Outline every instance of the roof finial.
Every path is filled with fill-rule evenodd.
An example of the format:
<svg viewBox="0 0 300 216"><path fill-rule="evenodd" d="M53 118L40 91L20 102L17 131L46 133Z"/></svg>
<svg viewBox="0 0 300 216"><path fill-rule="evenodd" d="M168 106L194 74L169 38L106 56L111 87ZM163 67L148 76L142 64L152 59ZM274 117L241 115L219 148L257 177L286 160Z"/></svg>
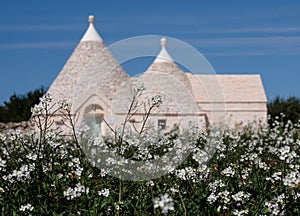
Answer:
<svg viewBox="0 0 300 216"><path fill-rule="evenodd" d="M164 38L161 38L161 46L164 47L166 46L166 38L162 37Z"/></svg>
<svg viewBox="0 0 300 216"><path fill-rule="evenodd" d="M92 24L93 24L95 19L93 15L90 15L88 18L88 22Z"/></svg>
<svg viewBox="0 0 300 216"><path fill-rule="evenodd" d="M94 16L92 15L91 14L88 18L89 25L88 28L85 33L81 40L81 42L88 41L103 41L102 39L97 32L97 31L94 26Z"/></svg>

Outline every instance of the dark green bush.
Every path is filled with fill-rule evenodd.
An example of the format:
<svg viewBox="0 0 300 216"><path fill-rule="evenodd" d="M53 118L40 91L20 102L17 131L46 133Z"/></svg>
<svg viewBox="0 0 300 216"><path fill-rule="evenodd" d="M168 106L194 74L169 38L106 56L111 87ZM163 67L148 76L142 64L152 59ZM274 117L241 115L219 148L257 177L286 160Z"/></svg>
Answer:
<svg viewBox="0 0 300 216"><path fill-rule="evenodd" d="M276 97L275 99L270 101L268 104L268 113L270 116L269 121L269 125L270 123L271 127L274 122L276 117L280 117L281 119L280 120L286 124L289 119L292 123L297 123L300 119L300 99L296 97L290 97L286 99L280 97Z"/></svg>
<svg viewBox="0 0 300 216"><path fill-rule="evenodd" d="M31 113L30 109L36 104L39 103L39 99L46 93L46 88L45 90L44 86L33 91L31 91L24 95L17 95L15 92L11 97L10 95L10 99L8 102L4 101L4 106L0 106L0 122L17 122L26 121L30 119Z"/></svg>

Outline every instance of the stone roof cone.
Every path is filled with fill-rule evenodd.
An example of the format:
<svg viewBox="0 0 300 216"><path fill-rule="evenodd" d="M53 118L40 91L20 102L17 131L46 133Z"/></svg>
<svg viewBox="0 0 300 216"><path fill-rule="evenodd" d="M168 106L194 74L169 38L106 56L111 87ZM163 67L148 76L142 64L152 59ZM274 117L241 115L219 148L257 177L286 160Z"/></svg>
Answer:
<svg viewBox="0 0 300 216"><path fill-rule="evenodd" d="M112 55L104 43L94 26L95 19L92 15L88 17L89 25L84 35L59 74L53 82L48 91L52 95L54 103L60 100L65 100L73 102L75 97L78 97L83 91L96 93L95 89L99 90L101 94L111 100L118 87L130 77L127 74Z"/></svg>
<svg viewBox="0 0 300 216"><path fill-rule="evenodd" d="M162 73L166 73L173 76L187 88L191 91L191 85L189 80L185 73L178 66L168 52L166 48L166 44L167 42L166 38L161 38L161 50L154 61L153 62L146 71L145 74L153 73L157 72Z"/></svg>

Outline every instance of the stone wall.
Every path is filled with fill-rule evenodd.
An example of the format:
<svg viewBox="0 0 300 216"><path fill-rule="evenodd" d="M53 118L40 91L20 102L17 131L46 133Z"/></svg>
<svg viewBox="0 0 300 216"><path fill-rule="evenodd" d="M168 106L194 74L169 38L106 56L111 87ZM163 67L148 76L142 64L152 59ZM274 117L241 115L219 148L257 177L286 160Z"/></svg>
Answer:
<svg viewBox="0 0 300 216"><path fill-rule="evenodd" d="M11 130L18 130L22 131L26 133L32 131L30 130L34 129L34 124L32 122L28 121L23 121L21 122L17 122L1 123L0 121L0 133L5 134L9 132Z"/></svg>

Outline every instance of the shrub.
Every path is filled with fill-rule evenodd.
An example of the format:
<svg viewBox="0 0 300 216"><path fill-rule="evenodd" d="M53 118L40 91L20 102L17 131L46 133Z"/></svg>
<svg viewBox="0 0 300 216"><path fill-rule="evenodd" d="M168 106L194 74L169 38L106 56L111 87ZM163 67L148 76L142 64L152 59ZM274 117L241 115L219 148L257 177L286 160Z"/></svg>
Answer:
<svg viewBox="0 0 300 216"><path fill-rule="evenodd" d="M297 123L300 119L300 99L295 97L290 97L286 99L280 98L281 97L276 97L276 98L268 103L268 113L270 116L269 121L269 125L270 123L271 127L276 118L281 117L280 121L282 121L286 124L288 120L292 121L293 123Z"/></svg>
<svg viewBox="0 0 300 216"><path fill-rule="evenodd" d="M27 121L30 119L31 115L30 108L32 107L39 102L39 98L43 96L46 92L46 88L42 87L29 92L25 95L17 95L15 92L11 97L10 95L10 99L8 102L4 101L4 106L0 106L0 122L16 122Z"/></svg>
<svg viewBox="0 0 300 216"><path fill-rule="evenodd" d="M0 134L0 208L2 215L152 215L284 215L299 215L300 179L299 167L300 143L299 133L300 123L291 124L274 121L274 127L248 127L241 131L226 131L219 133L201 131L194 127L187 133L175 130L171 133L158 135L159 139L150 139L149 150L144 146L135 145L133 141L139 137L123 133L121 141L118 135L104 139L101 145L109 145L126 158L138 160L144 160L139 155L147 150L154 156L164 156L169 148L180 142L182 137L193 144L193 151L179 166L169 170L167 174L155 179L144 181L127 181L110 175L110 168L98 168L95 161L85 155L82 147L78 141L80 134L74 133L73 138L63 139L58 130L50 130L51 111L48 116L42 115L43 111L53 109L53 113L59 112L65 116L66 124L74 129L68 105L63 102L58 106L50 105L51 98L46 95L42 98L44 107L36 107L32 109L34 115L38 116L36 123L41 127L39 133L23 134L19 131L13 131L7 136ZM144 139L153 138L153 133L149 133L149 137Z"/></svg>

